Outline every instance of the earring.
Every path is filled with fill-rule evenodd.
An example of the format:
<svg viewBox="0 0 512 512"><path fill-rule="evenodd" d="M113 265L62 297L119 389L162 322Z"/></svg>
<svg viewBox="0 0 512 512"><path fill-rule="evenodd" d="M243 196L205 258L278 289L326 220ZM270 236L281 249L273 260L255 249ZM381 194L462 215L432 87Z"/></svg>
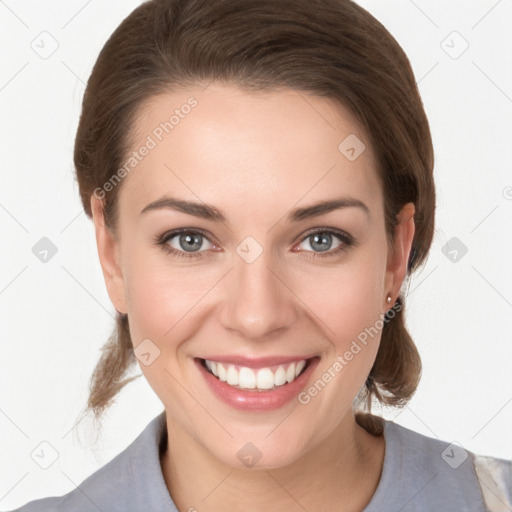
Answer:
<svg viewBox="0 0 512 512"><path fill-rule="evenodd" d="M390 304L391 304L392 299L390 295L391 294L388 294L387 299L387 303Z"/></svg>

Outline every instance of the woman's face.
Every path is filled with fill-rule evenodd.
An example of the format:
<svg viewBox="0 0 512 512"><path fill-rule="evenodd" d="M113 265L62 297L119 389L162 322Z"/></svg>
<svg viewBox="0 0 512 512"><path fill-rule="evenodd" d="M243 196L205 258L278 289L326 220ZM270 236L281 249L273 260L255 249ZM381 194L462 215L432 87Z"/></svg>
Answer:
<svg viewBox="0 0 512 512"><path fill-rule="evenodd" d="M414 230L412 204L404 212L403 222L397 230L397 249L391 254L386 243L382 192L368 139L350 113L327 99L288 89L263 93L250 93L215 83L206 87L154 97L140 112L134 128L132 151L126 160L128 172L120 184L117 240L101 224L97 200L93 199L100 257L111 299L119 311L128 313L132 339L141 369L167 410L168 426L229 466L281 467L296 460L338 430L353 427L352 401L365 381L375 359L380 339L383 313L391 307L385 300L389 291L394 303L403 279Z"/></svg>

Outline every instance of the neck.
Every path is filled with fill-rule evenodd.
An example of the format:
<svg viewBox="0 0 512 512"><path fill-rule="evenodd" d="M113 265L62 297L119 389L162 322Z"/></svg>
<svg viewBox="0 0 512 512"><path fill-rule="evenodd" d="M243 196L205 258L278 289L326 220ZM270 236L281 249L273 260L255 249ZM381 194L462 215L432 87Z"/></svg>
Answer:
<svg viewBox="0 0 512 512"><path fill-rule="evenodd" d="M347 414L330 436L287 466L269 470L239 469L228 466L218 460L167 415L167 439L171 440L161 458L163 476L172 497L179 510L204 512L224 510L249 512L265 510L311 510L359 512L368 504L378 485L383 465L385 444L383 436L372 435L357 423L353 414Z"/></svg>

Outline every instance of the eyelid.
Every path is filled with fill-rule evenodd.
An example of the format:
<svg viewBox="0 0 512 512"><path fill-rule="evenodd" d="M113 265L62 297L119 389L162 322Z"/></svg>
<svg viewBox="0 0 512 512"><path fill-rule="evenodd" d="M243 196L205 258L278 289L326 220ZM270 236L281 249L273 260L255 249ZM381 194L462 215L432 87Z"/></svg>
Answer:
<svg viewBox="0 0 512 512"><path fill-rule="evenodd" d="M302 250L299 252L303 252L314 257L318 256L323 257L335 256L353 246L357 245L356 239L349 233L341 229L324 226L322 227L316 227L304 234L300 240L294 247L301 244L313 235L321 233L327 233L334 236L339 239L340 243L338 247L324 251L316 251Z"/></svg>
<svg viewBox="0 0 512 512"><path fill-rule="evenodd" d="M200 234L212 244L217 246L220 245L216 243L212 235L206 231L200 228L177 228L164 232L163 234L156 237L155 242L158 244L168 244L169 240L170 240L182 234L187 233L196 234ZM186 252L184 251L178 251L181 252ZM193 252L189 254L194 254ZM202 251L203 253L206 251Z"/></svg>
<svg viewBox="0 0 512 512"><path fill-rule="evenodd" d="M295 243L293 247L301 244L310 237L318 233L327 233L333 235L340 240L340 245L334 249L323 251L314 251L302 250L293 252L302 252L311 255L310 257L323 257L334 256L352 246L355 246L357 243L354 237L345 231L340 229L325 226L312 228L302 235L299 241ZM213 245L219 247L219 244L212 240L213 237L207 232L200 228L177 228L165 232L161 235L156 237L155 243L162 246L167 251L180 257L191 258L198 258L211 255L208 250L192 252L183 251L170 246L168 241L184 233L199 234L208 240Z"/></svg>
<svg viewBox="0 0 512 512"><path fill-rule="evenodd" d="M325 226L319 226L321 227L316 227L309 230L303 235L302 234L301 242L313 235L319 233L328 233L333 234L341 238L346 238L347 240L354 241L354 237L347 232L341 229Z"/></svg>

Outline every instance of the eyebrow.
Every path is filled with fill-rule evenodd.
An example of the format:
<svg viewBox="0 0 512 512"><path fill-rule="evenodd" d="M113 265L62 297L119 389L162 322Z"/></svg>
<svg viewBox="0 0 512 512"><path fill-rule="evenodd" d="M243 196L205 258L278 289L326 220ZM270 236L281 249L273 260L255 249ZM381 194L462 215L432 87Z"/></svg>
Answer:
<svg viewBox="0 0 512 512"><path fill-rule="evenodd" d="M167 196L161 198L150 203L141 210L141 215L151 211L163 209L173 209L194 216L208 220L219 222L226 222L226 216L219 210L213 206L203 203L177 199ZM353 207L360 208L369 217L370 211L367 205L358 199L349 197L342 197L329 200L321 201L309 206L295 208L288 213L287 218L289 222L296 222L322 215L338 209Z"/></svg>

